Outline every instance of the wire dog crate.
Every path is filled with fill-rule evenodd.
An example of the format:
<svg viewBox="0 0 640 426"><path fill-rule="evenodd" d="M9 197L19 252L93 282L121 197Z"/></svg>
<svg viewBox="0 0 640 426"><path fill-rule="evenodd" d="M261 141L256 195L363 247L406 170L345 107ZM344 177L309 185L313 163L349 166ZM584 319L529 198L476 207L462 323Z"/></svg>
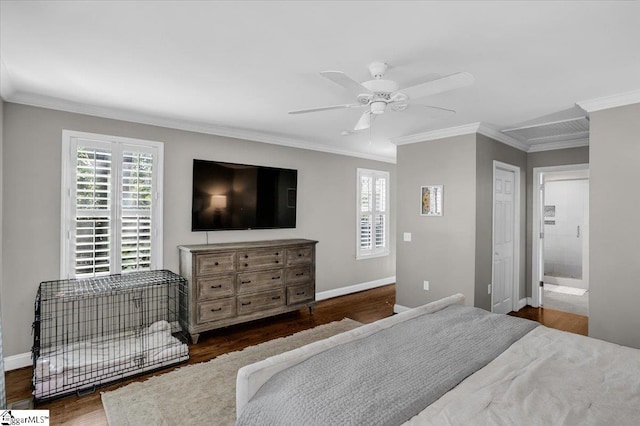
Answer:
<svg viewBox="0 0 640 426"><path fill-rule="evenodd" d="M187 281L175 273L165 270L158 270L84 279L75 279L41 282L35 301L35 320L33 326L34 344L32 349L33 365L33 395L37 402L73 393L81 394L93 391L98 385L187 360L189 356L180 316L180 301L187 290Z"/></svg>

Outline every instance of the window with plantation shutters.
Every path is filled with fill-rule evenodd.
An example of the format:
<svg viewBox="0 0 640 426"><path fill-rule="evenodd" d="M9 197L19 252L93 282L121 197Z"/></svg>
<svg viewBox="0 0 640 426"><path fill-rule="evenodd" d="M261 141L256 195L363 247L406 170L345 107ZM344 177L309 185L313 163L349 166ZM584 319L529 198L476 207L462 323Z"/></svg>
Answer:
<svg viewBox="0 0 640 426"><path fill-rule="evenodd" d="M162 166L163 144L156 142L68 131L63 131L62 253L61 266L62 278L81 278L162 268Z"/></svg>
<svg viewBox="0 0 640 426"><path fill-rule="evenodd" d="M122 192L121 245L120 249L121 255L121 266L122 272L151 269L151 244L152 228L151 223L153 176L153 154L126 149L123 153L122 170Z"/></svg>
<svg viewBox="0 0 640 426"><path fill-rule="evenodd" d="M357 258L364 258L382 256L389 254L388 228L389 218L389 172L364 169L357 169L357 176Z"/></svg>

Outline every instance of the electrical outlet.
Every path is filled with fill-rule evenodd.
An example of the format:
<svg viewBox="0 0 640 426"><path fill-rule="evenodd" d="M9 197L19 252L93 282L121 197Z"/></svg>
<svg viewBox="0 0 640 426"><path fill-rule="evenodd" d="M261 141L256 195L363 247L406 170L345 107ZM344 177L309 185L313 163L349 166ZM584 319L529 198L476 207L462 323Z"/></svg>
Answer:
<svg viewBox="0 0 640 426"><path fill-rule="evenodd" d="M426 279L423 283L423 287L425 291L429 291L429 281L426 281Z"/></svg>
<svg viewBox="0 0 640 426"><path fill-rule="evenodd" d="M412 236L412 234L408 232L406 232L403 234L403 238L405 242L411 242Z"/></svg>
<svg viewBox="0 0 640 426"><path fill-rule="evenodd" d="M490 284L488 284L488 294L491 294L492 289L492 285Z"/></svg>

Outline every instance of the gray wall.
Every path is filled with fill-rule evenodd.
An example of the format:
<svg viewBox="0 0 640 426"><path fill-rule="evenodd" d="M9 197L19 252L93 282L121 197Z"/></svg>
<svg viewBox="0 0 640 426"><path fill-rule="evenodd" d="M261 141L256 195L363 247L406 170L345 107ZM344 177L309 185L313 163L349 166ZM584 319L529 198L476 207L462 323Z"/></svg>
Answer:
<svg viewBox="0 0 640 426"><path fill-rule="evenodd" d="M527 154L480 134L472 134L398 147L397 244L397 304L412 307L458 292L465 294L467 304L491 310L491 296L487 291L487 285L492 282L492 235L493 161L497 160L520 167L520 192L520 220L523 225L526 218L526 184ZM444 184L444 215L440 217L423 217L419 215L419 187L427 184ZM519 298L525 297L525 264L526 228L521 225L520 234L520 259ZM412 232L412 242L403 242L403 232ZM430 292L423 290L423 280L430 280Z"/></svg>
<svg viewBox="0 0 640 426"><path fill-rule="evenodd" d="M526 269L525 273L526 283L526 297L532 297L532 247L533 243L532 236L533 180L533 169L539 167L545 167L576 164L589 164L589 146L571 148L558 150L534 152L527 155L526 195L527 210L526 229L527 240L526 245Z"/></svg>
<svg viewBox="0 0 640 426"><path fill-rule="evenodd" d="M590 336L633 347L640 348L640 230L638 223L640 208L640 198L635 190L640 180L640 103L628 106L590 113L590 281L589 332Z"/></svg>
<svg viewBox="0 0 640 426"><path fill-rule="evenodd" d="M395 165L351 157L177 130L21 105L6 102L4 118L4 173L3 262L6 267L2 271L3 293L12 301L2 306L2 321L6 356L29 351L32 344L31 329L34 299L39 282L59 278L60 244L61 131L65 129L165 142L164 199L164 268L178 271L177 244L206 243L205 233L190 233L192 162L194 158L246 163L298 169L298 221L296 230L280 230L209 232L209 242L216 242L298 237L317 239L317 292L395 276L395 233L393 212L391 218L391 256L355 261L356 211L356 167L386 170L391 173L391 205L395 206Z"/></svg>
<svg viewBox="0 0 640 426"><path fill-rule="evenodd" d="M511 147L480 134L477 134L476 157L476 203L475 234L475 290L474 305L491 311L491 296L487 290L488 284L492 283L492 260L493 198L493 161L497 160L520 168L520 254L519 258L520 266L520 275L518 280L519 290L518 299L526 297L525 280L525 271L526 259L525 255L526 239L526 230L524 225L526 218L526 187L527 153Z"/></svg>
<svg viewBox="0 0 640 426"><path fill-rule="evenodd" d="M471 134L426 142L397 146L397 233L396 300L399 305L413 307L459 292L464 294L468 305L474 305L475 229L476 198L475 194L476 164L476 134ZM443 184L443 217L420 216L420 186ZM412 242L403 242L403 232L412 232ZM430 291L423 291L423 280L430 280Z"/></svg>

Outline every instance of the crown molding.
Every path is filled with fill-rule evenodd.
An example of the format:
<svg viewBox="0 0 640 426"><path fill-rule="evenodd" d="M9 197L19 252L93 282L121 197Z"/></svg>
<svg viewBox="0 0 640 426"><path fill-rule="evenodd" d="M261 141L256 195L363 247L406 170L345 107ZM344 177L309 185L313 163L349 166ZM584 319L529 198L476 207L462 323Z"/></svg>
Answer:
<svg viewBox="0 0 640 426"><path fill-rule="evenodd" d="M422 142L467 134L478 133L496 140L500 142L526 152L530 146L500 132L484 123L477 122L470 124L442 129L391 139L391 141L397 145L401 145Z"/></svg>
<svg viewBox="0 0 640 426"><path fill-rule="evenodd" d="M589 142L588 138L584 138L575 140L550 142L530 145L507 135L487 124L478 122L466 125L460 126L396 138L390 140L397 145L400 145L423 142L461 135L474 133L478 133L519 150L526 152L536 152L587 146Z"/></svg>
<svg viewBox="0 0 640 426"><path fill-rule="evenodd" d="M397 145L402 145L422 142L456 136L477 133L481 123L478 122L470 124L437 130L416 134L399 137L391 139L391 142Z"/></svg>
<svg viewBox="0 0 640 426"><path fill-rule="evenodd" d="M607 109L639 103L640 103L640 89L632 91L614 95L578 102L575 103L581 108L589 113Z"/></svg>
<svg viewBox="0 0 640 426"><path fill-rule="evenodd" d="M572 148L580 147L589 145L589 138L580 139L564 141L550 142L532 145L527 152L537 152L554 150Z"/></svg>
<svg viewBox="0 0 640 426"><path fill-rule="evenodd" d="M354 157L396 164L396 157L379 155L331 147L322 144L292 138L286 136L244 129L220 126L185 120L180 120L143 114L122 110L82 104L61 99L21 93L14 93L4 101L25 105L52 109L62 111L131 122L199 133L265 143L289 147Z"/></svg>
<svg viewBox="0 0 640 426"><path fill-rule="evenodd" d="M484 123L481 123L478 130L478 133L496 140L502 143L525 152L526 152L530 149L529 145L503 133L500 131Z"/></svg>

